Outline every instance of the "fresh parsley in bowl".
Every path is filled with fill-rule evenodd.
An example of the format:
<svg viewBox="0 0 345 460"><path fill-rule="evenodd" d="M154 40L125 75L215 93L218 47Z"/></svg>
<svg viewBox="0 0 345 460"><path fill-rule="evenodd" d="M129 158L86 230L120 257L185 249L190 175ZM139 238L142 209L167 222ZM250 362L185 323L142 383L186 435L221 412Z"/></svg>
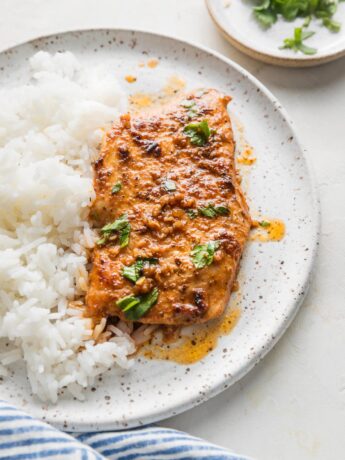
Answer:
<svg viewBox="0 0 345 460"><path fill-rule="evenodd" d="M304 40L308 39L316 33L312 31L304 30L310 26L312 19L320 20L323 26L327 27L332 32L339 32L342 24L333 18L337 10L339 3L345 0L261 0L261 2L253 7L254 14L259 23L265 28L270 28L280 17L287 21L293 21L297 18L306 18L302 27L298 27L294 29L294 33L292 38L286 38L281 48L286 49L292 49L296 52L301 52L308 55L315 54L318 50L304 44Z"/></svg>

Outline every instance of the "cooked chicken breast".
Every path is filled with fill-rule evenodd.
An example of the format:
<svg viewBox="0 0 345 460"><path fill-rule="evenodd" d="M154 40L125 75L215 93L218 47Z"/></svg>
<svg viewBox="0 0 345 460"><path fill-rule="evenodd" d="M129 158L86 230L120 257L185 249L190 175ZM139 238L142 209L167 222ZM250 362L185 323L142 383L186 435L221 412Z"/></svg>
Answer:
<svg viewBox="0 0 345 460"><path fill-rule="evenodd" d="M144 323L177 325L204 322L222 314L228 300L251 224L248 208L239 185L234 162L234 139L227 108L230 98L211 89L193 92L167 105L145 113L123 115L105 136L99 158L94 165L96 198L92 210L92 218L100 230L100 240L93 252L87 300L88 312L96 317L113 316Z"/></svg>

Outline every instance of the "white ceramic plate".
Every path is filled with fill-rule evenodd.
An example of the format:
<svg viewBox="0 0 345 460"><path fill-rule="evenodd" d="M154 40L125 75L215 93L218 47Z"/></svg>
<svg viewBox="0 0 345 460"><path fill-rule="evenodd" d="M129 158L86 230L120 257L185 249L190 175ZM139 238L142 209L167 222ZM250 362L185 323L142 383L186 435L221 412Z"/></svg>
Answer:
<svg viewBox="0 0 345 460"><path fill-rule="evenodd" d="M292 50L283 50L279 49L285 38L292 37L294 28L302 25L304 20L300 18L292 22L280 20L266 31L258 24L252 13L252 7L255 3L251 0L205 0L210 14L216 25L230 43L241 51L256 59L272 64L294 67L304 67L322 64L336 59L345 55L345 3L339 3L335 19L344 24L339 33L332 33L326 28L321 26L319 20L313 20L308 29L317 32L314 36L308 39L305 44L318 50L315 55L305 55L301 53L296 53Z"/></svg>
<svg viewBox="0 0 345 460"><path fill-rule="evenodd" d="M165 85L168 78L175 74L186 80L188 88L213 87L232 95L231 112L244 125L246 139L255 149L257 161L253 167L248 167L244 183L253 215L262 214L283 219L287 229L286 238L280 243L249 243L245 253L240 274L241 297L240 304L242 312L238 323L230 335L221 338L217 348L197 364L185 366L163 361L146 361L142 357L131 372L125 373L113 369L91 390L86 392L86 402L81 402L63 396L57 405L43 404L31 395L24 370L17 367L10 376L1 382L1 397L58 426L70 430L84 430L117 429L144 424L171 416L197 405L227 388L250 370L267 352L281 336L295 315L307 289L317 244L318 220L318 208L306 160L286 114L277 101L262 84L236 64L213 52L170 38L148 33L113 30L95 30L61 34L35 40L0 54L0 83L4 86L27 81L26 60L38 50L58 51L70 50L83 62L90 67L99 62L108 63L127 91L149 91ZM154 69L139 67L138 63L157 57L160 64ZM128 84L123 77L129 73L138 77L137 83Z"/></svg>

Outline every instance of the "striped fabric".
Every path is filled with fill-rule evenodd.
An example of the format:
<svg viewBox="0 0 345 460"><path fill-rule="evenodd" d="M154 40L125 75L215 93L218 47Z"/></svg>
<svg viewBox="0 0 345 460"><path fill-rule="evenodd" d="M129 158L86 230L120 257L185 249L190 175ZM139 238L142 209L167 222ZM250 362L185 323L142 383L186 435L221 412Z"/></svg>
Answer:
<svg viewBox="0 0 345 460"><path fill-rule="evenodd" d="M245 460L244 457L236 456L217 446L175 430L156 427L148 427L128 431L95 433L67 434L33 418L5 402L0 402L0 459L13 460L42 459L105 460L188 460L194 459L209 460Z"/></svg>

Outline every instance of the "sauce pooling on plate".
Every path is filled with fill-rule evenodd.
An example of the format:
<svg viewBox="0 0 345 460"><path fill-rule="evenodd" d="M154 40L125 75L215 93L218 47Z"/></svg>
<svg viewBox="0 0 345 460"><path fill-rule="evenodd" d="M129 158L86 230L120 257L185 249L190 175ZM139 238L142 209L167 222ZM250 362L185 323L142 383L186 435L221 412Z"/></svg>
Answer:
<svg viewBox="0 0 345 460"><path fill-rule="evenodd" d="M183 91L186 85L185 81L181 77L174 75L169 78L167 82L164 86L160 91L156 93L146 92L140 92L134 93L129 96L129 100L130 110L133 112L139 112L143 109L153 109L158 108L163 105L169 103L175 97Z"/></svg>
<svg viewBox="0 0 345 460"><path fill-rule="evenodd" d="M237 323L240 316L240 307L235 307L228 310L222 317L205 324L196 326L193 331L187 331L185 335L179 335L175 343L171 343L171 340L165 341L165 343L151 343L141 348L140 354L149 359L157 359L173 361L177 363L186 365L195 363L203 358L216 347L219 338L230 333Z"/></svg>

